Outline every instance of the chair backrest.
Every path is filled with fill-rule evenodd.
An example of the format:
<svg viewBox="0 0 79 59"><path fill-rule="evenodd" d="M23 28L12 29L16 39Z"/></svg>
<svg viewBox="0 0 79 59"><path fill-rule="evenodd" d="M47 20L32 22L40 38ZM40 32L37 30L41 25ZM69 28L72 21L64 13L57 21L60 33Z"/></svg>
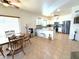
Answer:
<svg viewBox="0 0 79 59"><path fill-rule="evenodd" d="M22 36L17 38L14 34L13 36L9 37L8 37L10 48L10 50L12 54L12 59L14 59L14 55L18 52L20 52L17 50L21 49L25 55L25 53L23 49L23 37Z"/></svg>
<svg viewBox="0 0 79 59"><path fill-rule="evenodd" d="M7 38L10 37L15 34L15 31L13 30L9 30L11 31L5 31L6 36Z"/></svg>
<svg viewBox="0 0 79 59"><path fill-rule="evenodd" d="M14 35L10 36L12 37L8 37L10 49L13 50L15 47L15 43L17 40L16 41L16 36Z"/></svg>
<svg viewBox="0 0 79 59"><path fill-rule="evenodd" d="M22 46L23 42L23 38L22 37L18 38L14 35L10 36L12 37L8 37L10 49L13 50L18 49ZM18 42L19 42L19 43L18 44Z"/></svg>

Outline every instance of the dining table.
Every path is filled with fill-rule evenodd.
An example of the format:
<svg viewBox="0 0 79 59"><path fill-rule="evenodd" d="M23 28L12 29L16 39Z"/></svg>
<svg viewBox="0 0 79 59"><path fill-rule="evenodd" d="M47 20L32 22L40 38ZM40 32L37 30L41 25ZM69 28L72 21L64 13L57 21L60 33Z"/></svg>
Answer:
<svg viewBox="0 0 79 59"><path fill-rule="evenodd" d="M0 46L4 45L9 43L9 41L7 37L3 36L1 37L0 38ZM15 40L19 40L20 38L21 37L25 35L22 33L18 33L14 35L18 38Z"/></svg>
<svg viewBox="0 0 79 59"><path fill-rule="evenodd" d="M2 46L10 43L9 42L9 41L7 37L1 37L0 40L0 46ZM23 39L21 38L26 34L20 33L16 34L15 33L16 39L17 40ZM8 57L10 55L10 51L7 55ZM9 48L9 47L8 46L8 48ZM20 47L20 49L21 49L21 48ZM18 50L19 50L19 49L18 48Z"/></svg>

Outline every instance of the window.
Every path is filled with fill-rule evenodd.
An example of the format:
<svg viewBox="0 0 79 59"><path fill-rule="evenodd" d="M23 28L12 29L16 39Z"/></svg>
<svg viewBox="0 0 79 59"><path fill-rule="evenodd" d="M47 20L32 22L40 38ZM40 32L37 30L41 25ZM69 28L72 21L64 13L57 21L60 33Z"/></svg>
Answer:
<svg viewBox="0 0 79 59"><path fill-rule="evenodd" d="M9 31L14 30L16 32L14 33L19 33L20 32L19 23L19 18L15 18L9 17L0 16L0 39L2 37L6 37L5 31Z"/></svg>

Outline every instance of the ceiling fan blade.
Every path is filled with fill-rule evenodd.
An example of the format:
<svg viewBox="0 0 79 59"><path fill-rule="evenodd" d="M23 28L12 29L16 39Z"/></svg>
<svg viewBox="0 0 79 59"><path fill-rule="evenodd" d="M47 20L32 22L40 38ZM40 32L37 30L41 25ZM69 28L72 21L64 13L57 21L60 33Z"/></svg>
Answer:
<svg viewBox="0 0 79 59"><path fill-rule="evenodd" d="M4 5L5 6L15 7L15 8L19 9L20 7L14 4L11 4L11 1L13 0L8 1L10 0L0 0L0 4ZM15 0L15 1L20 2L19 0Z"/></svg>
<svg viewBox="0 0 79 59"><path fill-rule="evenodd" d="M19 0L15 0L20 3L22 1Z"/></svg>
<svg viewBox="0 0 79 59"><path fill-rule="evenodd" d="M5 3L9 4L11 2L6 0L1 0L2 3Z"/></svg>
<svg viewBox="0 0 79 59"><path fill-rule="evenodd" d="M19 0L6 0L12 2L18 3L22 2Z"/></svg>
<svg viewBox="0 0 79 59"><path fill-rule="evenodd" d="M10 5L15 8L19 9L21 8L15 5Z"/></svg>
<svg viewBox="0 0 79 59"><path fill-rule="evenodd" d="M10 6L9 3L5 2L4 0L0 0L0 4L4 6Z"/></svg>

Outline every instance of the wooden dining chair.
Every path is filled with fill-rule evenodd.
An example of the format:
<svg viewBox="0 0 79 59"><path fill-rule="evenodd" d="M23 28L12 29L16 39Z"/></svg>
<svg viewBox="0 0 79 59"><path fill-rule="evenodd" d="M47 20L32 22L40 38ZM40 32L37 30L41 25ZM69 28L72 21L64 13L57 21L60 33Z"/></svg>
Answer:
<svg viewBox="0 0 79 59"><path fill-rule="evenodd" d="M15 31L13 30L7 30L9 31L5 31L6 38L11 37L13 35L15 35ZM8 46L6 49L6 50L10 50L8 49L9 47L9 43Z"/></svg>
<svg viewBox="0 0 79 59"><path fill-rule="evenodd" d="M5 57L3 53L2 46L0 46L0 52L3 56L4 57Z"/></svg>
<svg viewBox="0 0 79 59"><path fill-rule="evenodd" d="M27 42L28 41L31 45L31 41L30 38L31 40L30 34L26 34L25 37L24 41Z"/></svg>
<svg viewBox="0 0 79 59"><path fill-rule="evenodd" d="M26 47L26 44L27 42L31 44L31 40L29 39L31 39L30 34L25 34L23 40L25 42L23 42Z"/></svg>
<svg viewBox="0 0 79 59"><path fill-rule="evenodd" d="M13 35L12 37L8 37L8 40L9 40L10 50L12 56L12 59L14 59L14 55L18 53L18 50L20 50L23 51L24 54L25 54L24 50L23 50L23 38L20 37L20 38L18 38L16 39ZM18 42L20 42L18 43ZM19 43L21 43L19 44Z"/></svg>

